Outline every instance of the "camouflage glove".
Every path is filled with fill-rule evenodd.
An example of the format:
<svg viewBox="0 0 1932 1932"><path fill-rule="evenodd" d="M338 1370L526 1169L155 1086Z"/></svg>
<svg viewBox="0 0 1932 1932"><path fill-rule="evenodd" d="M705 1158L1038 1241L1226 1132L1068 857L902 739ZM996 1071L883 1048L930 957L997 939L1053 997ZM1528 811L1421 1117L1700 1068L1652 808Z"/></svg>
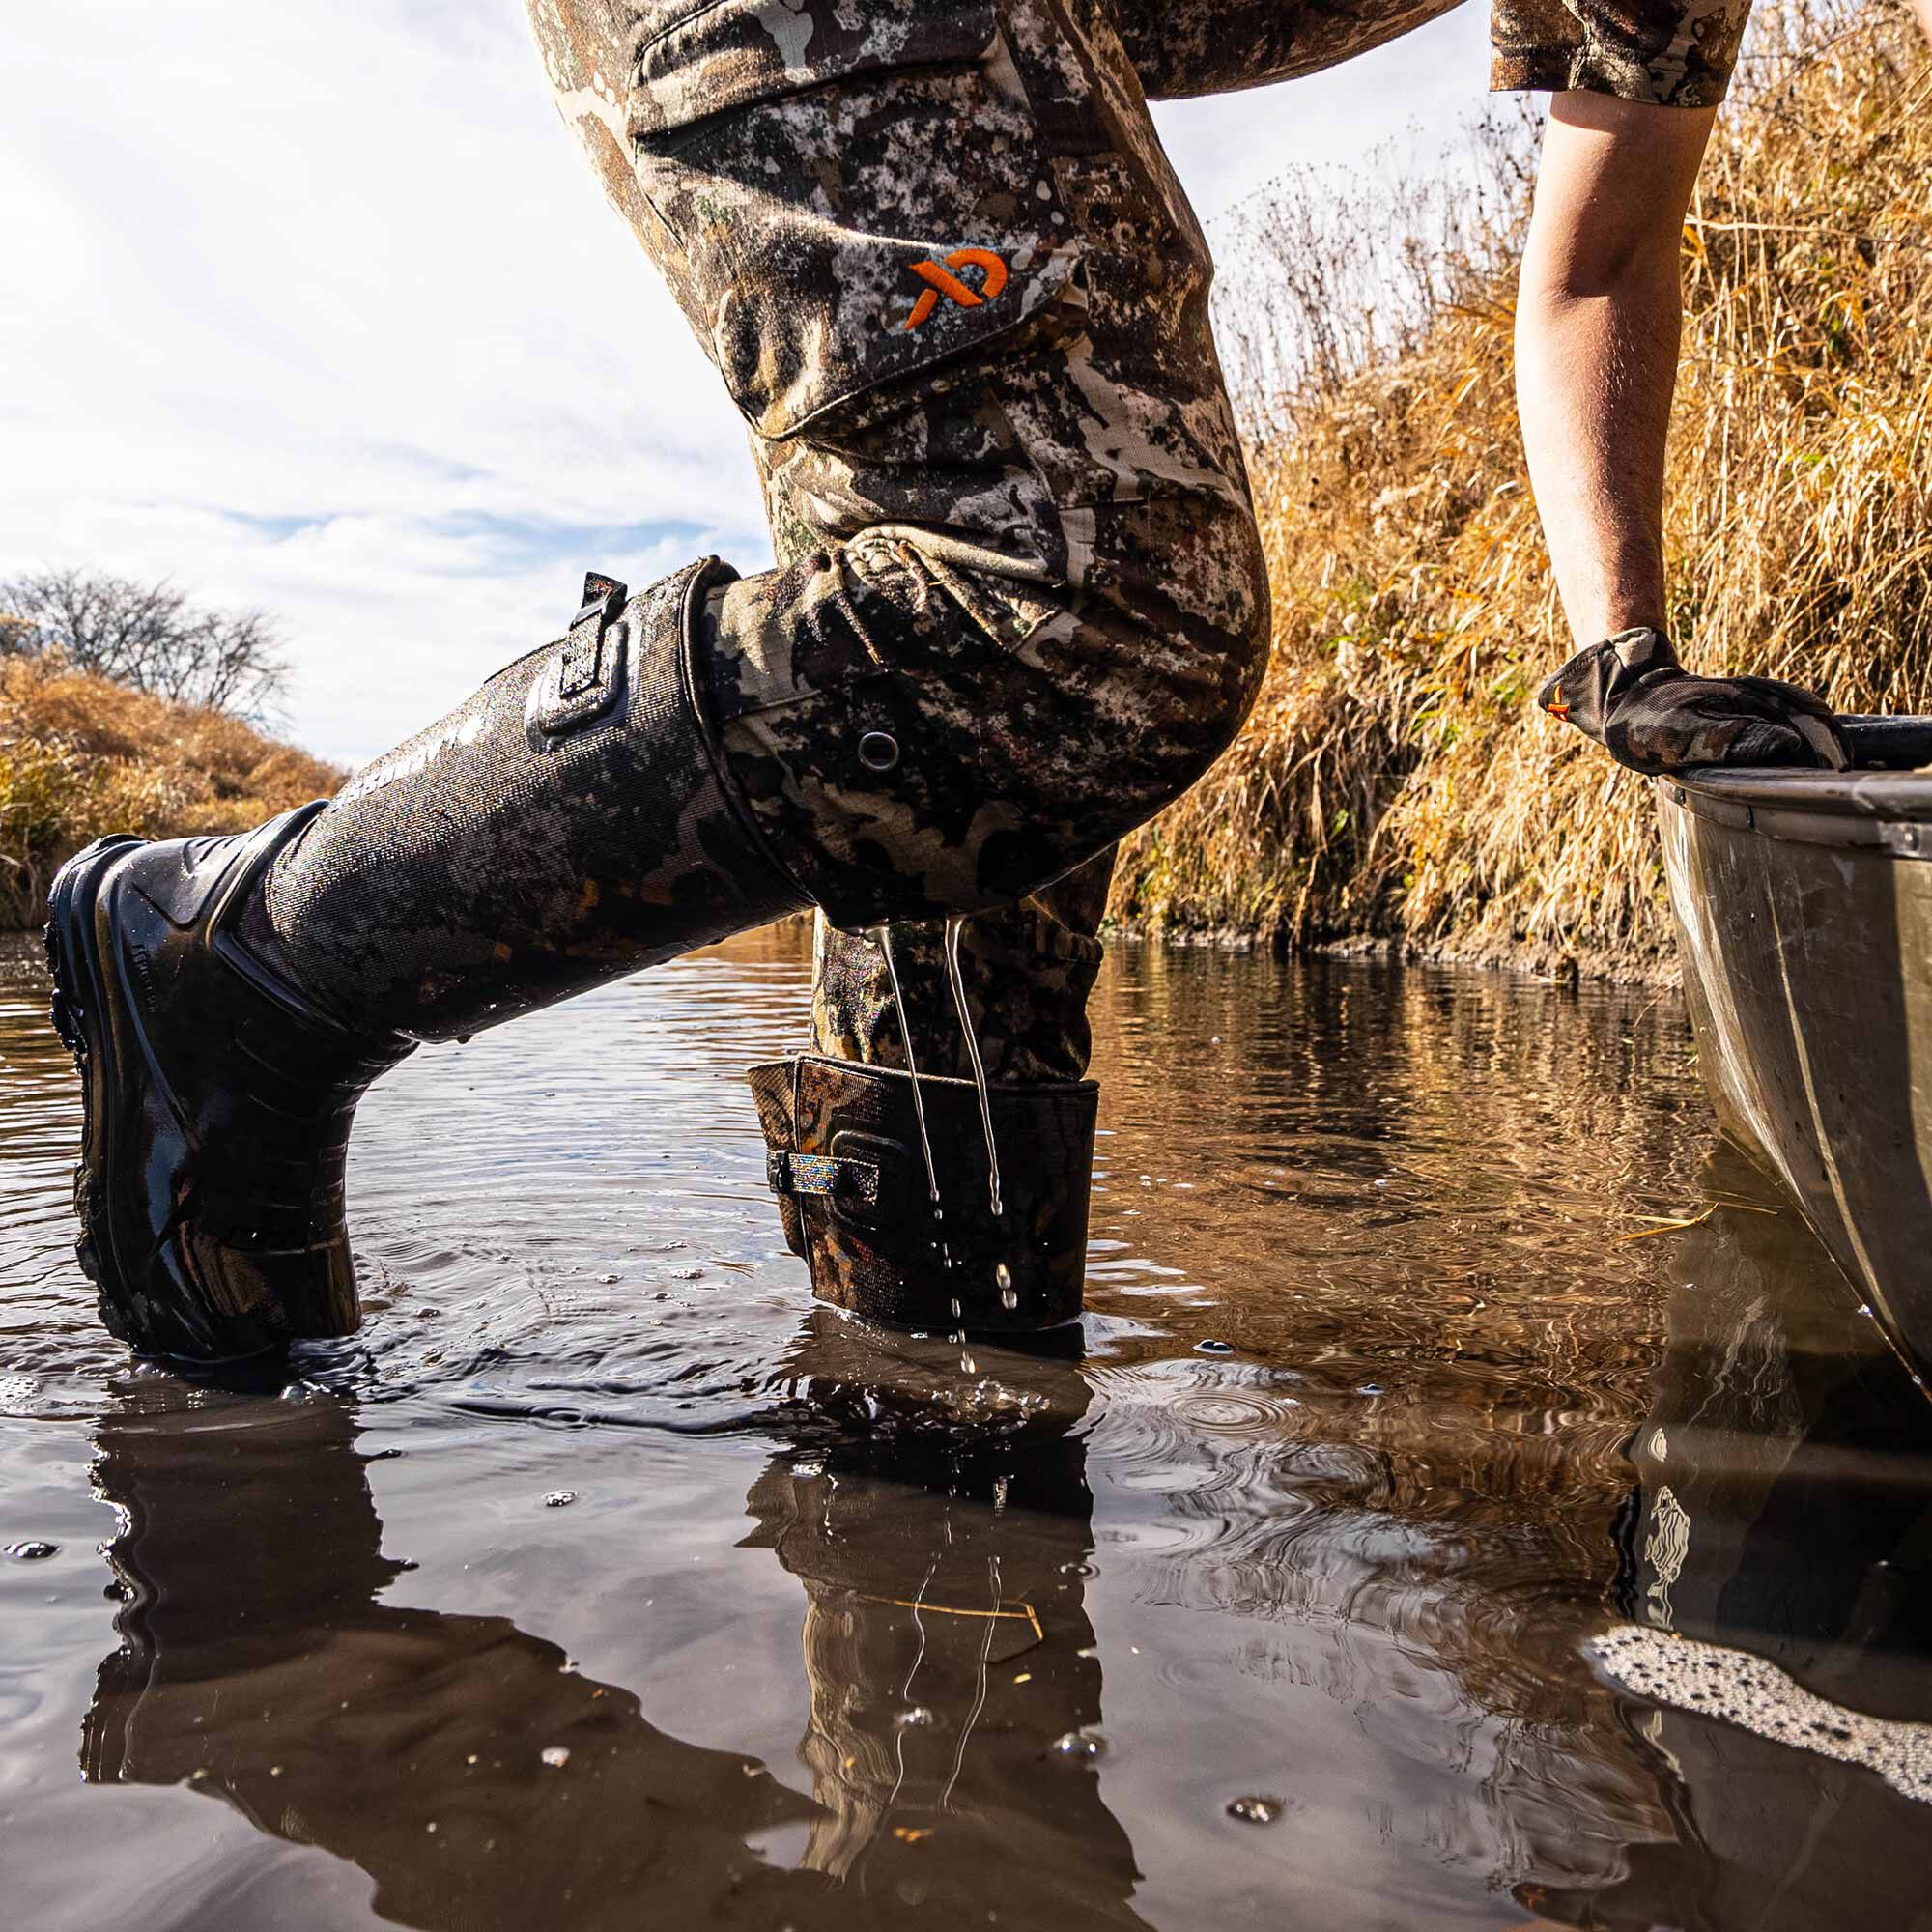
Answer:
<svg viewBox="0 0 1932 1932"><path fill-rule="evenodd" d="M1695 766L1821 766L1841 771L1852 759L1834 715L1821 699L1794 685L1760 677L1706 679L1686 672L1667 639L1656 629L1636 628L1620 633L1575 655L1541 690L1538 701L1548 714L1568 722L1604 746L1622 765L1651 775Z"/></svg>

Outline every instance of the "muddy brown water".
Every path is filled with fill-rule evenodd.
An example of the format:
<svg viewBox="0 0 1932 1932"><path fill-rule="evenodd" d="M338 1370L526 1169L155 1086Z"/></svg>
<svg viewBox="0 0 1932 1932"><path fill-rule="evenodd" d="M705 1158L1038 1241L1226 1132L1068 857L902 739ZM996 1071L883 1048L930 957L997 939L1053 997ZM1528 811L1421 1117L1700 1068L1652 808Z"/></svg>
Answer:
<svg viewBox="0 0 1932 1932"><path fill-rule="evenodd" d="M0 989L0 1895L18 1928L972 1927L1923 1927L1932 1809L1891 1776L1830 1754L1874 1717L1898 1762L1932 1716L1932 1434L1926 1403L1801 1226L1713 1137L1675 1003L1514 980L1125 947L1111 952L1095 1009L1103 1129L1083 1346L1054 1355L891 1336L814 1311L769 1206L743 1065L794 1043L808 1004L805 945L782 930L744 941L403 1067L364 1102L350 1177L366 1325L249 1387L136 1366L95 1326L65 1213L78 1095L31 978ZM1825 1700L1813 1749L1776 1740L1726 1693L1639 1694L1591 1656L1590 1639L1628 1622L1755 1654Z"/></svg>

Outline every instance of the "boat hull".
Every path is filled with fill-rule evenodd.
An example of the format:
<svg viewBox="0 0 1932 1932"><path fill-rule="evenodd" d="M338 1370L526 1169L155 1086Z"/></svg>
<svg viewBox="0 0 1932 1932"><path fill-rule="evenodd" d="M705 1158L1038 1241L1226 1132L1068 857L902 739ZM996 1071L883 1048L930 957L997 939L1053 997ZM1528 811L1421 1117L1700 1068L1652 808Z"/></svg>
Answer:
<svg viewBox="0 0 1932 1932"><path fill-rule="evenodd" d="M1932 1361L1932 774L1716 773L1657 781L1664 861L1701 1071L1723 1132L1790 1192L1820 1239L1899 1349L1919 1365Z"/></svg>

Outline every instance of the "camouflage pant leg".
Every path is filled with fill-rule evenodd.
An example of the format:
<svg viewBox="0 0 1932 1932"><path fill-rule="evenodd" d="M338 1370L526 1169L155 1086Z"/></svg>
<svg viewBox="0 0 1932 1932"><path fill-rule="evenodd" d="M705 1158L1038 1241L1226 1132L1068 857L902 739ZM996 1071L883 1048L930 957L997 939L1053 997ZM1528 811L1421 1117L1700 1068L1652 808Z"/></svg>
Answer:
<svg viewBox="0 0 1932 1932"><path fill-rule="evenodd" d="M1252 700L1264 661L1266 590L1240 453L1208 326L1208 249L1160 150L1107 0L529 0L552 81L615 201L664 270L753 432L780 564L713 599L707 700L749 810L835 927L968 915L967 974L1005 1077L1085 1059L1081 1004L1094 965L1095 877L1034 898L1181 792L1230 741ZM828 937L818 1036L863 1057L898 1057L895 1029L883 1024L875 959ZM936 1065L956 1064L956 1031L941 1042L936 924L905 940L916 1043L931 1037Z"/></svg>
<svg viewBox="0 0 1932 1932"><path fill-rule="evenodd" d="M1242 90L1324 70L1396 38L1463 4L1463 0L1115 0L1119 29L1149 99L1178 99Z"/></svg>
<svg viewBox="0 0 1932 1932"><path fill-rule="evenodd" d="M1092 1047L1086 1008L1103 954L1097 931L1105 911L1116 853L1112 848L1020 902L965 921L959 932L961 980L987 1074L995 1083L1073 1080L1084 1076ZM893 926L893 947L903 993L903 1022L894 999L890 976L879 949L863 937L841 932L820 918L815 924L811 1053L904 1068L908 1037L919 1071L966 1078L973 1069L950 988L941 923L907 923Z"/></svg>
<svg viewBox="0 0 1932 1932"><path fill-rule="evenodd" d="M1721 100L1736 61L1751 0L1492 0L1492 88L1498 91L1583 89L1650 104L1704 107ZM1320 71L1391 40L1451 10L1463 0L1116 0L1120 31L1150 99L1231 92Z"/></svg>

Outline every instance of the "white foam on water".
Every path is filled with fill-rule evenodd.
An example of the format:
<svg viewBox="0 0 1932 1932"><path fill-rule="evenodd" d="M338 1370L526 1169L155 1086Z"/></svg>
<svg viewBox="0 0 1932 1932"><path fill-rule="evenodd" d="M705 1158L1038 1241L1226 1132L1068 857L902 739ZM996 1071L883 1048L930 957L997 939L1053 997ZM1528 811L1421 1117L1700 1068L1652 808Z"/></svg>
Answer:
<svg viewBox="0 0 1932 1932"><path fill-rule="evenodd" d="M1778 1667L1756 1655L1646 1627L1624 1625L1586 1641L1585 1651L1620 1687L1654 1701L1732 1723L1768 1740L1872 1770L1903 1797L1932 1804L1932 1722L1883 1719L1852 1711L1808 1691Z"/></svg>

